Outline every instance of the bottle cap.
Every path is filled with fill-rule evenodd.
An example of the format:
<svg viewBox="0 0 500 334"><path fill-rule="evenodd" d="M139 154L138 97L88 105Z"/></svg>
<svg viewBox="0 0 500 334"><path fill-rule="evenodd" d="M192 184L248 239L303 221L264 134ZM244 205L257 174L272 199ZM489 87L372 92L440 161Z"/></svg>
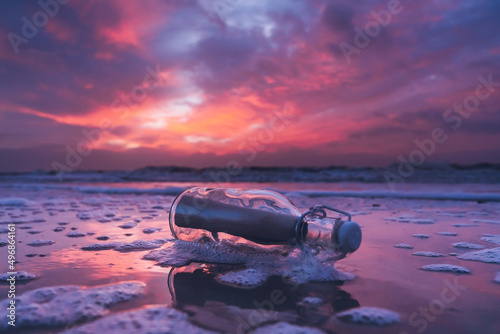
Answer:
<svg viewBox="0 0 500 334"><path fill-rule="evenodd" d="M339 227L338 234L338 246L341 251L345 253L351 253L357 250L361 243L362 235L360 226L356 223L352 221L346 221Z"/></svg>

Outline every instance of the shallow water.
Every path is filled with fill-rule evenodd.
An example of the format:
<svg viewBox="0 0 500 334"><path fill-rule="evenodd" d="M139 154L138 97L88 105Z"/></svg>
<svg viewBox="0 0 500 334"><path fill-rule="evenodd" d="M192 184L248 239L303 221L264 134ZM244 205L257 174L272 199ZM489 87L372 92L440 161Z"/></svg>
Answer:
<svg viewBox="0 0 500 334"><path fill-rule="evenodd" d="M460 254L474 250L453 247L453 243L465 242L495 249L500 245L482 240L484 234L500 235L500 202L472 201L462 194L485 194L500 197L500 187L496 185L404 185L391 197L386 197L387 186L380 184L345 183L329 184L283 183L231 184L230 187L269 188L283 192L303 211L315 204L325 204L353 213L353 220L362 225L363 241L359 250L334 264L341 272L357 275L350 281L293 283L278 276L272 276L259 285L245 286L223 283L219 278L225 273L240 269L230 265L192 264L179 268L157 265L156 261L143 259L152 249L123 252L115 250L81 250L85 246L98 243L131 243L137 240L148 241L162 239L157 249L170 247L172 237L168 228L168 210L178 190L190 183L150 183L50 184L0 184L0 229L13 221L16 225L16 269L39 275L37 279L17 283L16 296L38 288L63 285L78 285L90 287L127 281L139 281L147 284L142 296L110 306L110 315L151 305L165 305L189 312L188 320L197 326L216 331L250 330L252 323L264 326L262 320L273 322L284 321L338 333L500 333L500 285L493 280L500 270L500 264L461 260L449 253ZM396 312L400 315L400 323L384 326L352 324L336 318L336 314L357 307L374 307ZM424 271L419 268L431 264L448 264L466 267L472 274ZM26 333L57 333L76 326L68 323L63 327L24 329ZM0 273L7 272L7 247L0 247ZM445 257L413 256L418 251L439 252ZM50 245L35 247L27 244L37 240L55 241ZM438 194L451 200L429 200L423 194ZM307 297L319 297L324 301L314 306L307 302ZM0 285L0 299L7 297L8 285ZM369 192L357 197L345 197L345 192ZM144 228L163 228L155 233L143 233ZM414 249L394 248L398 243L411 245ZM83 232L85 237L68 237L71 232ZM138 224L127 229L122 226L130 221ZM262 308L273 310L272 314L258 311ZM429 238L414 237L414 234L426 234ZM230 306L255 311L249 313ZM109 240L97 240L106 235Z"/></svg>

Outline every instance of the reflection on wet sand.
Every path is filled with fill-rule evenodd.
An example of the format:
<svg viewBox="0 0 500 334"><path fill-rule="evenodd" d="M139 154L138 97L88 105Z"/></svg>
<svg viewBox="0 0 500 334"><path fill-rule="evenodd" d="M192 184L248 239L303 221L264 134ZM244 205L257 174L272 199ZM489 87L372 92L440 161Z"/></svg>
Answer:
<svg viewBox="0 0 500 334"><path fill-rule="evenodd" d="M341 288L344 282L312 282L304 284L294 284L281 277L275 276L270 277L263 285L252 288L247 288L224 284L216 280L217 276L235 268L227 266L210 266L198 264L192 264L188 266L171 269L168 279L168 286L175 307L188 311L204 328L219 329L220 318L227 320L227 313L232 313L235 324L244 319L251 326L254 319L281 321L286 320L312 326L321 326L333 314L341 311L360 306L359 302ZM208 312L212 315L200 317L199 315Z"/></svg>

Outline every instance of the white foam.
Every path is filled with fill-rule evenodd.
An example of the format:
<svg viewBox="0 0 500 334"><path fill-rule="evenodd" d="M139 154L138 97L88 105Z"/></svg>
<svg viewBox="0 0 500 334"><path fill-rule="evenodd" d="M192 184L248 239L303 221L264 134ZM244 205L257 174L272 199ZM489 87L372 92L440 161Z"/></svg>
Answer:
<svg viewBox="0 0 500 334"><path fill-rule="evenodd" d="M498 248L487 249L471 252L465 253L458 256L459 259L473 261L479 261L485 263L495 263L500 264L500 247L496 247Z"/></svg>
<svg viewBox="0 0 500 334"><path fill-rule="evenodd" d="M55 243L55 241L51 240L43 240L40 239L27 243L27 245L37 247L42 246L51 245Z"/></svg>
<svg viewBox="0 0 500 334"><path fill-rule="evenodd" d="M201 243L177 240L166 248L151 252L143 258L157 261L162 266L181 266L193 262L227 264L238 264L243 265L250 269L255 269L267 277L274 275L283 276L296 283L311 281L342 281L354 279L355 275L341 272L335 268L332 261L324 261L321 256L314 256L306 251L295 250L286 256L272 250L264 251L258 251L249 247L238 248L229 244L210 242ZM236 275L242 276L241 280L246 280L250 283L255 281L256 273L249 272L249 277L245 277L240 269Z"/></svg>
<svg viewBox="0 0 500 334"><path fill-rule="evenodd" d="M480 238L480 240L500 245L500 235L488 235L484 234L483 237Z"/></svg>
<svg viewBox="0 0 500 334"><path fill-rule="evenodd" d="M126 301L141 295L146 285L141 282L131 281L114 284L89 288L82 286L54 286L41 288L29 291L21 295L16 297L16 329L29 327L33 328L63 326L100 317L108 313L107 307ZM0 317L6 320L7 308L11 299L4 299L0 304ZM7 329L9 326L7 321L0 321L0 329Z"/></svg>
<svg viewBox="0 0 500 334"><path fill-rule="evenodd" d="M496 224L496 225L500 224L500 220L487 220L473 219L472 221L475 223L481 223L492 224Z"/></svg>
<svg viewBox="0 0 500 334"><path fill-rule="evenodd" d="M94 217L92 216L94 215L89 214L91 213L85 212L80 212L75 216L81 220L88 220Z"/></svg>
<svg viewBox="0 0 500 334"><path fill-rule="evenodd" d="M150 234L161 231L163 229L161 228L150 227L143 229L143 231L142 232L146 234Z"/></svg>
<svg viewBox="0 0 500 334"><path fill-rule="evenodd" d="M217 280L223 283L239 286L248 287L254 287L260 285L265 282L269 275L259 270L253 269L244 269L242 270L229 272L218 277L217 276Z"/></svg>
<svg viewBox="0 0 500 334"><path fill-rule="evenodd" d="M437 234L445 236L457 236L457 233L451 232L437 232Z"/></svg>
<svg viewBox="0 0 500 334"><path fill-rule="evenodd" d="M427 271L442 272L465 273L470 273L470 269L461 266L449 264L430 264L432 265L427 265L420 268Z"/></svg>
<svg viewBox="0 0 500 334"><path fill-rule="evenodd" d="M426 234L412 234L412 237L423 239L427 239L431 237L430 236Z"/></svg>
<svg viewBox="0 0 500 334"><path fill-rule="evenodd" d="M109 243L98 243L92 244L85 246L81 247L82 250L93 250L97 251L102 250L108 250L113 249L123 243L115 242L111 242Z"/></svg>
<svg viewBox="0 0 500 334"><path fill-rule="evenodd" d="M463 218L461 217L466 217L466 213L464 212L439 212L441 213L437 213L440 215L452 217Z"/></svg>
<svg viewBox="0 0 500 334"><path fill-rule="evenodd" d="M137 226L137 223L135 222L128 222L118 226L119 227L123 229L129 229L133 228Z"/></svg>
<svg viewBox="0 0 500 334"><path fill-rule="evenodd" d="M477 227L478 225L471 224L461 223L456 223L458 224L453 224L453 226L458 228L465 227Z"/></svg>
<svg viewBox="0 0 500 334"><path fill-rule="evenodd" d="M157 239L155 240L137 240L130 243L122 243L116 246L114 249L121 252L132 251L145 250L157 248L163 245L166 241L165 239Z"/></svg>
<svg viewBox="0 0 500 334"><path fill-rule="evenodd" d="M0 234L8 233L9 231L10 230L6 227L4 227L0 226Z"/></svg>
<svg viewBox="0 0 500 334"><path fill-rule="evenodd" d="M318 329L290 324L285 322L280 322L275 324L266 326L260 327L253 331L252 334L324 334L324 332Z"/></svg>
<svg viewBox="0 0 500 334"><path fill-rule="evenodd" d="M476 211L472 211L468 213L471 215L480 215L485 216L490 214L488 212Z"/></svg>
<svg viewBox="0 0 500 334"><path fill-rule="evenodd" d="M0 247L2 247L8 245L9 243L7 239L2 237L1 239L0 237Z"/></svg>
<svg viewBox="0 0 500 334"><path fill-rule="evenodd" d="M19 271L14 274L6 273L0 274L0 281L6 281L12 277L13 276L14 276L16 281L26 281L34 279L38 277L36 274L29 273L25 271Z"/></svg>
<svg viewBox="0 0 500 334"><path fill-rule="evenodd" d="M399 244L394 245L395 248L412 249L414 248L414 247L408 244L401 243Z"/></svg>
<svg viewBox="0 0 500 334"><path fill-rule="evenodd" d="M81 248L83 250L97 251L102 250L109 250L113 249L117 251L123 252L136 251L146 250L158 248L164 244L168 239L156 239L154 240L136 240L130 243L122 242L98 243L88 245Z"/></svg>
<svg viewBox="0 0 500 334"><path fill-rule="evenodd" d="M26 206L35 205L36 203L23 198L13 197L9 197L5 198L0 198L0 206Z"/></svg>
<svg viewBox="0 0 500 334"><path fill-rule="evenodd" d="M420 218L416 218L415 219L413 215L402 215L398 217L388 217L384 218L384 220L395 221L402 223L411 223L424 225L429 224L434 224L435 220L434 219Z"/></svg>
<svg viewBox="0 0 500 334"><path fill-rule="evenodd" d="M496 275L494 279L495 282L500 284L500 270Z"/></svg>
<svg viewBox="0 0 500 334"><path fill-rule="evenodd" d="M63 332L65 334L91 334L98 333L115 334L138 333L169 333L204 334L215 334L215 333L195 326L190 323L186 314L177 310L164 305L157 305L153 306L147 306L140 309L118 313L105 317L88 324L73 328Z"/></svg>
<svg viewBox="0 0 500 334"><path fill-rule="evenodd" d="M86 235L85 233L77 231L73 231L68 233L65 235L71 238L85 237Z"/></svg>
<svg viewBox="0 0 500 334"><path fill-rule="evenodd" d="M444 257L445 255L440 253L428 251L417 251L419 252L415 252L411 255L419 256L428 257Z"/></svg>
<svg viewBox="0 0 500 334"><path fill-rule="evenodd" d="M298 303L305 304L309 304L314 305L323 304L324 302L324 300L318 297L313 297L309 296L304 298Z"/></svg>
<svg viewBox="0 0 500 334"><path fill-rule="evenodd" d="M399 314L393 311L375 307L360 307L337 313L336 316L337 318L345 322L358 324L363 325L382 326L396 324L402 322Z"/></svg>
<svg viewBox="0 0 500 334"><path fill-rule="evenodd" d="M456 248L467 249L483 249L486 247L484 246L479 244L475 244L466 242L459 242L457 243L452 243L452 246Z"/></svg>
<svg viewBox="0 0 500 334"><path fill-rule="evenodd" d="M416 224L427 225L436 223L434 219L424 219L421 218L417 219L411 219L410 222Z"/></svg>

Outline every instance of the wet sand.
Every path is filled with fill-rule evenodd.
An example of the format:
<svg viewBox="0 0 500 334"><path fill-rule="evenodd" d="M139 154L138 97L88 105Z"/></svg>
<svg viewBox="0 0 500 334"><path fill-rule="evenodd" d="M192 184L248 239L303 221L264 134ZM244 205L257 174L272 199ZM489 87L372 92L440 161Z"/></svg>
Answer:
<svg viewBox="0 0 500 334"><path fill-rule="evenodd" d="M314 204L327 204L353 213L353 220L362 225L363 241L359 250L335 264L337 269L357 276L351 281L292 283L274 275L257 286L237 286L222 283L218 278L221 274L240 269L234 266L193 264L179 268L163 266L143 257L156 249L169 248L173 241L168 226L168 210L175 194L158 194L147 190L184 186L189 184L155 183L123 184L62 185L4 184L0 187L0 199L10 198L0 205L0 231L10 223L16 225L16 270L36 274L38 278L16 284L16 296L39 288L72 285L88 288L136 280L145 284L143 292L127 300L112 304L98 317L103 319L124 312L143 308L147 305L161 305L186 312L188 317L176 321L190 324L216 332L248 331L281 321L337 333L499 333L498 313L500 309L500 285L494 281L500 267L498 263L460 260L460 254L479 250L455 247L451 244L465 242L489 249L500 247L492 236L500 235L500 202L445 200L330 196L328 191L380 190L384 185L346 184L231 184L232 187L273 188L284 192L303 211ZM390 324L372 322L364 325L352 323L352 316L335 316L357 307L373 307L397 313L400 321ZM467 192L468 185L452 186L418 185L415 191L451 193ZM427 271L420 268L433 264L448 264L468 268L469 274ZM21 329L27 333L54 333L77 329L78 324L69 323L45 328ZM82 250L86 245L108 243L130 246L123 249ZM499 186L470 185L471 192L500 193ZM7 272L7 246L1 247L0 273ZM445 255L440 257L416 256L414 252L433 252ZM0 299L6 298L9 286L3 283L0 287ZM48 245L34 246L27 245L38 240L54 242ZM135 249L138 240L144 241L149 249ZM273 309L271 313L259 312L260 307ZM399 244L406 244L414 248L395 248ZM110 191L127 187L130 191ZM79 320L80 325L94 321ZM324 191L300 192L307 189ZM1 233L0 238L7 238L7 233ZM414 191L409 185L405 191ZM162 228L156 232L150 228Z"/></svg>

